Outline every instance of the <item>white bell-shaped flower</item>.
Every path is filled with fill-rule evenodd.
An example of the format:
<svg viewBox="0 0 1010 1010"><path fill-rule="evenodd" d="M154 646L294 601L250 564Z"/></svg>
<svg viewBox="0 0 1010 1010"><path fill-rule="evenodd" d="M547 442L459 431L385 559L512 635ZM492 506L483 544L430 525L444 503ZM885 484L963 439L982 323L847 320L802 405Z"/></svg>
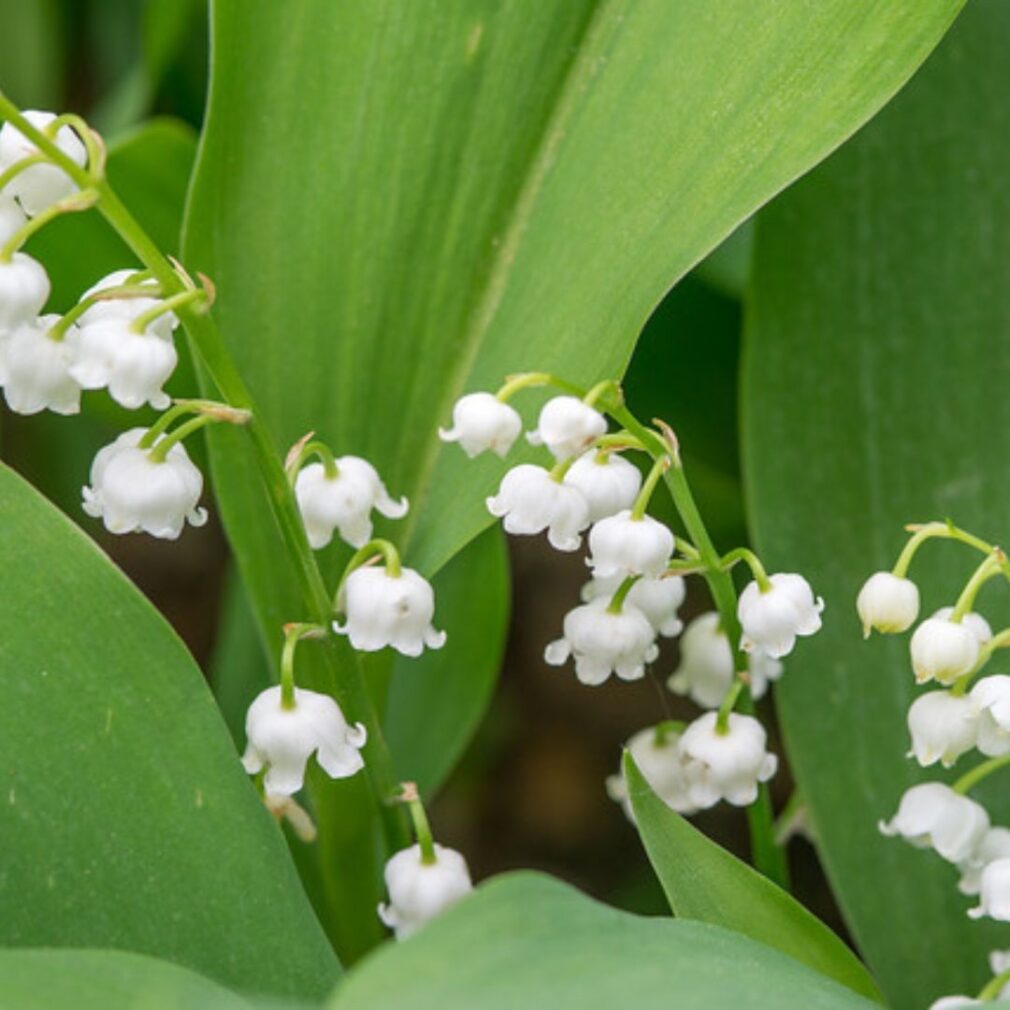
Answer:
<svg viewBox="0 0 1010 1010"><path fill-rule="evenodd" d="M29 415L48 409L63 415L78 414L80 409L81 388L69 373L75 358L78 334L72 326L61 339L54 339L49 332L60 317L52 313L20 324L0 344L0 379L7 404L13 412Z"/></svg>
<svg viewBox="0 0 1010 1010"><path fill-rule="evenodd" d="M770 588L763 593L755 580L750 582L742 592L738 605L738 616L742 629L741 647L746 651L760 649L775 660L792 652L797 636L810 636L821 628L821 613L824 608L823 600L815 597L807 580L796 573L780 573L769 576Z"/></svg>
<svg viewBox="0 0 1010 1010"><path fill-rule="evenodd" d="M167 339L150 329L139 333L133 330L130 319L125 317L107 316L81 326L76 359L70 370L71 375L85 389L98 389L107 387L113 399L127 409L136 409L147 403L159 410L167 408L172 401L162 388L173 373L179 359L171 336Z"/></svg>
<svg viewBox="0 0 1010 1010"><path fill-rule="evenodd" d="M962 619L961 623L975 635L980 645L984 645L993 638L991 627L986 619L980 614L973 612L968 612ZM931 617L949 621L954 611L954 607L946 606L937 610Z"/></svg>
<svg viewBox="0 0 1010 1010"><path fill-rule="evenodd" d="M978 680L969 694L979 710L977 741L978 749L987 756L999 756L1010 753L1010 676L1002 675L994 675Z"/></svg>
<svg viewBox="0 0 1010 1010"><path fill-rule="evenodd" d="M699 809L707 809L723 799L735 806L745 806L754 802L758 794L758 783L769 780L778 768L777 756L766 751L767 735L759 721L750 716L730 712L725 733L719 731L716 712L707 712L690 724L683 733L679 746L686 773L691 802Z"/></svg>
<svg viewBox="0 0 1010 1010"><path fill-rule="evenodd" d="M7 195L0 193L0 245L4 245L24 226L28 219L15 200Z"/></svg>
<svg viewBox="0 0 1010 1010"><path fill-rule="evenodd" d="M563 625L564 637L549 644L544 653L545 660L549 665L562 666L570 656L574 658L577 679L588 685L602 684L614 672L621 680L636 680L644 676L646 664L655 660L658 655L654 629L643 613L625 601L620 612L610 612L608 599L600 598L575 608L566 614Z"/></svg>
<svg viewBox="0 0 1010 1010"><path fill-rule="evenodd" d="M925 768L939 761L946 767L952 767L959 757L975 747L978 735L979 710L975 701L969 696L957 696L948 691L938 690L928 692L918 697L909 708L907 721L912 747L910 754Z"/></svg>
<svg viewBox="0 0 1010 1010"><path fill-rule="evenodd" d="M927 782L909 788L902 796L897 812L890 822L880 821L877 826L884 835L902 837L917 848L933 848L943 859L960 865L976 851L990 827L989 817L981 805L944 784L936 782Z"/></svg>
<svg viewBox="0 0 1010 1010"><path fill-rule="evenodd" d="M549 543L556 549L565 552L577 550L581 543L581 533L589 524L589 506L582 494L575 487L556 480L544 468L530 464L521 464L507 471L502 480L497 495L486 498L486 505L492 516L502 518L504 531L516 535L535 535L546 530Z"/></svg>
<svg viewBox="0 0 1010 1010"><path fill-rule="evenodd" d="M197 506L203 487L202 474L190 459L182 443L178 442L171 446L164 461L151 460L150 449L139 448L139 443L148 429L134 428L123 433L115 441L98 452L91 468L91 486L83 488L83 509L89 516L102 519L106 529L113 533L145 532L160 539L177 539L187 521L193 526L202 526L207 520L206 510Z"/></svg>
<svg viewBox="0 0 1010 1010"><path fill-rule="evenodd" d="M494 395L486 392L476 392L462 396L453 407L453 423L450 429L439 429L440 440L447 442L457 442L471 459L489 450L501 457L506 456L521 432L522 420L517 411L510 405L497 399Z"/></svg>
<svg viewBox="0 0 1010 1010"><path fill-rule="evenodd" d="M666 570L674 550L675 542L672 532L663 524L647 515L635 519L630 510L625 509L594 524L589 533L590 556L587 561L597 578L625 577L631 575L659 576Z"/></svg>
<svg viewBox="0 0 1010 1010"><path fill-rule="evenodd" d="M349 725L337 703L330 696L298 688L294 689L294 708L284 708L281 686L273 686L260 693L249 708L246 719L247 746L241 762L248 773L256 774L265 768L264 789L268 795L290 796L302 789L307 762L314 752L321 768L333 779L351 777L365 765L360 752L366 741L366 730L362 724Z"/></svg>
<svg viewBox="0 0 1010 1010"><path fill-rule="evenodd" d="M968 858L958 864L958 868L962 873L957 887L963 894L977 895L980 889L982 869L995 859L1010 858L1010 829L997 826L989 829L984 835L976 848L969 854ZM998 973L1001 969L993 969Z"/></svg>
<svg viewBox="0 0 1010 1010"><path fill-rule="evenodd" d="M39 314L49 297L51 286L47 272L39 262L22 252L15 252L9 262L0 262L0 339L20 325L33 322Z"/></svg>
<svg viewBox="0 0 1010 1010"><path fill-rule="evenodd" d="M75 191L76 185L62 168L48 162L44 162L32 166L19 173L5 188L6 195L16 198L29 216L34 216ZM0 130L0 172L20 161L39 152L34 144L9 122L5 122ZM86 163L86 149L77 134L68 126L60 126L54 139L58 148L80 167ZM56 117L53 113L33 110L21 113L32 126L44 132Z"/></svg>
<svg viewBox="0 0 1010 1010"><path fill-rule="evenodd" d="M699 616L690 622L680 641L680 664L667 681L668 688L675 693L688 696L702 708L717 708L732 685L735 672L729 640L721 627L719 613L709 612ZM770 681L778 680L783 670L782 664L760 651L748 653L748 670L750 677L750 694L757 700L765 694Z"/></svg>
<svg viewBox="0 0 1010 1010"><path fill-rule="evenodd" d="M1004 922L1010 922L1010 857L1002 857L988 863L981 872L979 891L979 905L968 910L968 916L975 919L985 917Z"/></svg>
<svg viewBox="0 0 1010 1010"><path fill-rule="evenodd" d="M950 685L974 667L979 657L980 643L976 629L965 620L957 624L945 616L934 615L921 623L912 635L909 646L912 665L917 683L924 683L934 679L945 685Z"/></svg>
<svg viewBox="0 0 1010 1010"><path fill-rule="evenodd" d="M458 851L434 843L435 862L424 863L420 845L416 844L397 853L387 862L384 873L389 903L379 905L378 914L384 925L395 932L397 940L404 940L436 916L471 892L473 887L466 861Z"/></svg>
<svg viewBox="0 0 1010 1010"><path fill-rule="evenodd" d="M557 460L563 460L583 452L596 439L603 435L607 429L606 419L599 411L575 397L566 395L552 398L543 407L539 416L537 428L526 436L531 445L545 445Z"/></svg>
<svg viewBox="0 0 1010 1010"><path fill-rule="evenodd" d="M115 319L133 320L157 306L162 299L151 297L127 297L108 298L90 305L77 321L83 330L93 323ZM149 288L157 292L160 286L154 278L146 278L138 282L130 279L137 274L137 270L128 268L112 272L98 281L81 296L81 301L101 292L127 285L140 289ZM156 334L167 340L171 338L179 322L174 312L166 312L154 318L146 327L147 332Z"/></svg>
<svg viewBox="0 0 1010 1010"><path fill-rule="evenodd" d="M677 613L686 596L686 586L683 577L670 575L656 578L650 577L639 578L632 586L625 599L630 604L642 612L650 622L657 633L665 637L676 637L684 626ZM582 587L581 596L584 602L603 597L611 598L624 580L620 574L602 578L593 578Z"/></svg>
<svg viewBox="0 0 1010 1010"><path fill-rule="evenodd" d="M623 510L629 510L633 504L641 487L642 479L639 469L618 454L611 452L603 453L593 450L579 457L570 467L564 477L565 483L574 486L583 494L589 506L590 523L594 523Z"/></svg>
<svg viewBox="0 0 1010 1010"><path fill-rule="evenodd" d="M370 652L389 646L402 654L413 657L421 654L424 648L440 649L446 641L445 631L436 631L432 624L435 606L434 594L431 585L415 571L406 567L393 576L385 566L365 566L355 569L348 577L338 598L338 608L345 616L345 623L334 622L333 627L337 633L347 635L354 649Z"/></svg>
<svg viewBox="0 0 1010 1010"><path fill-rule="evenodd" d="M868 637L872 629L883 633L898 633L906 631L918 617L920 602L919 590L915 583L910 580L887 571L880 571L870 576L861 588L856 601L857 611L863 626L864 637Z"/></svg>
<svg viewBox="0 0 1010 1010"><path fill-rule="evenodd" d="M638 732L629 739L626 746L641 773L656 795L669 807L679 813L687 815L697 811L690 798L686 773L679 747L680 734L670 729L665 730L659 740L654 726ZM622 770L607 779L606 786L609 797L619 803L630 822L635 822L627 785Z"/></svg>
<svg viewBox="0 0 1010 1010"><path fill-rule="evenodd" d="M336 458L337 475L328 476L324 464L316 461L299 470L295 484L295 493L310 544L315 550L329 545L335 529L346 543L355 548L364 546L372 537L373 528L371 514L373 508L387 518L398 519L406 515L409 506L406 498L392 499L374 467L365 460L352 455Z"/></svg>

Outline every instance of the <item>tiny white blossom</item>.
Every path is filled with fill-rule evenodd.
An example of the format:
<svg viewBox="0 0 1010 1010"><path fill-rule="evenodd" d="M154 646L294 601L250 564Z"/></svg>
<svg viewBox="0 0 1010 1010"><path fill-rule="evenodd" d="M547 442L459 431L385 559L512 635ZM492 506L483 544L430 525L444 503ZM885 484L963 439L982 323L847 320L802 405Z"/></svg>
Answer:
<svg viewBox="0 0 1010 1010"><path fill-rule="evenodd" d="M974 667L979 657L980 643L976 627L966 619L958 624L938 614L924 620L913 633L909 646L912 665L918 684L934 679L945 685L950 685Z"/></svg>
<svg viewBox="0 0 1010 1010"><path fill-rule="evenodd" d="M465 453L472 458L489 449L501 457L505 457L521 432L523 422L517 411L507 403L500 401L492 394L485 392L478 392L465 395L458 400L453 409L453 425L449 430L440 428L438 433L441 440L447 442L458 441Z"/></svg>
<svg viewBox="0 0 1010 1010"><path fill-rule="evenodd" d="M919 590L915 583L906 578L897 576L888 571L880 571L870 576L861 588L856 601L857 612L863 625L864 637L868 637L872 629L884 633L898 633L906 631L918 617L920 602Z"/></svg>
<svg viewBox="0 0 1010 1010"><path fill-rule="evenodd" d="M338 608L345 616L344 626L334 621L333 628L337 633L347 635L354 649L368 652L377 651L388 646L407 656L419 656L425 648L440 649L446 641L445 631L436 631L432 624L435 606L434 594L431 585L414 570L403 567L398 575L391 575L385 566L365 566L355 569L348 577L338 598Z"/></svg>
<svg viewBox="0 0 1010 1010"><path fill-rule="evenodd" d="M565 474L564 481L581 491L589 506L590 523L594 523L623 510L631 508L641 487L642 479L639 469L618 454L613 452L601 453L592 449L578 458Z"/></svg>
<svg viewBox="0 0 1010 1010"><path fill-rule="evenodd" d="M150 458L150 449L139 448L139 443L147 432L147 428L135 428L125 432L98 452L90 470L91 487L83 487L83 509L89 516L102 519L106 529L113 533L145 532L160 539L175 539L180 535L187 520L192 526L202 526L207 520L207 511L197 505L203 489L202 475L190 459L181 441L171 446L164 461L158 462Z"/></svg>
<svg viewBox="0 0 1010 1010"><path fill-rule="evenodd" d="M810 636L820 629L824 601L815 597L807 580L796 573L780 573L769 576L770 588L763 593L755 580L750 582L742 592L738 605L738 615L742 628L741 647L746 651L760 649L773 658L778 659L790 653L794 647L796 636Z"/></svg>
<svg viewBox="0 0 1010 1010"><path fill-rule="evenodd" d="M13 198L0 192L0 245L6 244L27 222L27 217Z"/></svg>
<svg viewBox="0 0 1010 1010"><path fill-rule="evenodd" d="M150 297L108 298L90 305L80 317L79 323L83 329L93 323L113 319L125 319L131 321L154 308L162 299L154 296ZM81 301L101 292L127 285L143 290L150 288L156 293L161 287L153 277L138 281L130 280L137 275L137 270L128 268L115 271L105 276L82 294ZM158 316L148 324L147 330L169 340L179 321L174 312L167 312Z"/></svg>
<svg viewBox="0 0 1010 1010"><path fill-rule="evenodd" d="M921 848L932 848L943 858L952 863L961 864L976 850L990 827L988 815L981 805L941 783L929 782L910 787L902 796L897 813L890 822L880 821L877 826L884 835L902 837L915 846Z"/></svg>
<svg viewBox="0 0 1010 1010"><path fill-rule="evenodd" d="M361 723L349 726L337 703L330 696L298 688L294 689L294 708L283 708L281 686L273 686L260 693L250 706L246 719L247 747L241 762L248 773L255 774L266 768L264 790L270 796L290 796L302 788L307 762L314 752L321 768L333 779L352 776L365 765L360 752L366 741L366 729Z"/></svg>
<svg viewBox="0 0 1010 1010"><path fill-rule="evenodd" d="M335 529L346 543L355 548L362 547L371 539L373 528L371 514L373 508L387 518L400 519L406 514L409 506L406 498L395 501L390 496L374 467L365 460L352 455L336 458L337 475L330 477L321 462L310 463L299 471L295 484L295 493L310 544L315 550L329 545Z"/></svg>
<svg viewBox="0 0 1010 1010"><path fill-rule="evenodd" d="M1002 675L994 675L978 680L969 694L980 710L978 729L977 748L986 756L999 756L1010 753L1010 676Z"/></svg>
<svg viewBox="0 0 1010 1010"><path fill-rule="evenodd" d="M685 767L691 802L700 809L707 809L723 799L735 806L745 806L754 802L758 794L758 783L769 780L777 770L778 758L766 750L767 736L762 724L752 717L730 712L726 732L718 732L716 712L707 712L689 725L680 740L679 747Z"/></svg>
<svg viewBox="0 0 1010 1010"><path fill-rule="evenodd" d="M558 460L563 460L582 452L596 439L607 431L606 418L594 408L575 397L566 395L552 398L543 407L539 416L537 429L527 434L528 441L534 445L545 445Z"/></svg>
<svg viewBox="0 0 1010 1010"><path fill-rule="evenodd" d="M945 767L952 767L960 756L977 746L979 710L975 701L970 696L958 696L944 690L936 690L920 695L910 706L907 717L907 723L911 739L912 749L909 756L914 756L921 766L927 767L939 761Z"/></svg>
<svg viewBox="0 0 1010 1010"><path fill-rule="evenodd" d="M378 914L384 925L394 931L397 941L406 939L431 920L471 892L473 887L465 858L458 851L434 843L435 863L423 863L421 847L417 844L398 852L386 862L384 875L390 902L378 906Z"/></svg>
<svg viewBox="0 0 1010 1010"><path fill-rule="evenodd" d="M549 543L556 549L567 552L577 550L581 543L581 533L589 524L589 506L581 492L574 487L554 479L546 469L532 464L520 464L505 473L497 495L486 498L486 505L492 516L502 518L505 531L515 535L535 535L546 530Z"/></svg>
<svg viewBox="0 0 1010 1010"><path fill-rule="evenodd" d="M61 339L53 339L49 331L60 317L51 313L22 323L13 329L0 343L0 380L8 407L17 413L29 415L48 409L63 415L78 414L80 409L81 388L69 373L75 358L78 335L72 326Z"/></svg>
<svg viewBox="0 0 1010 1010"><path fill-rule="evenodd" d="M28 216L34 216L75 191L76 185L62 168L48 162L43 162L25 169L12 179L3 192L17 199ZM10 122L5 122L0 130L0 173L20 161L39 152L35 145ZM84 166L86 159L86 149L73 129L66 125L60 127L54 139L57 147L79 166ZM33 110L21 113L31 125L43 131L57 118L53 113Z"/></svg>
<svg viewBox="0 0 1010 1010"><path fill-rule="evenodd" d="M680 641L680 664L667 681L667 685L674 693L690 696L695 703L704 708L717 708L732 685L735 673L732 653L728 638L720 625L720 617L716 611L700 615L690 622ZM764 695L770 681L778 680L784 668L781 663L760 651L752 651L748 656L751 696L757 699Z"/></svg>
<svg viewBox="0 0 1010 1010"><path fill-rule="evenodd" d="M986 864L981 873L979 889L979 905L967 911L970 918L988 917L998 921L1010 922L1010 857L1002 857Z"/></svg>
<svg viewBox="0 0 1010 1010"><path fill-rule="evenodd" d="M966 858L957 865L962 874L957 887L963 894L978 895L980 888L982 871L985 866L997 859L1010 857L1010 829L998 826L991 828L985 833L976 847ZM998 973L1001 969L993 969Z"/></svg>
<svg viewBox="0 0 1010 1010"><path fill-rule="evenodd" d="M590 556L587 561L597 578L624 577L631 575L659 576L666 570L674 550L675 542L672 532L663 524L647 515L637 518L633 517L630 510L625 509L594 524L589 533Z"/></svg>
<svg viewBox="0 0 1010 1010"><path fill-rule="evenodd" d="M690 799L686 774L679 748L680 734L670 729L664 730L661 741L657 739L656 728L650 727L638 732L628 740L626 747L646 781L659 798L674 811L685 815L694 813L697 809ZM635 820L629 796L627 784L622 770L607 779L606 786L609 797L620 804L628 819L634 824Z"/></svg>
<svg viewBox="0 0 1010 1010"><path fill-rule="evenodd" d="M162 388L171 376L178 362L177 352L171 337L165 338L152 330L134 331L128 318L108 316L80 326L76 358L70 369L70 374L83 388L92 390L107 387L113 399L127 409L136 409L147 403L159 410L167 408L172 401Z"/></svg>
<svg viewBox="0 0 1010 1010"><path fill-rule="evenodd" d="M660 577L641 577L633 584L625 599L645 615L657 633L665 637L674 637L682 632L683 624L678 616L678 611L686 596L686 586L683 577L673 575ZM623 581L623 577L618 574L603 578L591 578L582 588L581 597L584 603L603 596L612 597Z"/></svg>
<svg viewBox="0 0 1010 1010"><path fill-rule="evenodd" d="M11 330L23 324L33 322L49 298L51 286L47 272L39 262L22 252L15 252L9 262L0 262L0 341Z"/></svg>
<svg viewBox="0 0 1010 1010"><path fill-rule="evenodd" d="M613 672L622 680L635 680L644 676L646 664L655 660L658 655L654 629L644 614L625 601L620 612L614 614L608 610L609 598L599 598L575 608L565 615L563 627L564 637L549 644L544 653L545 660L549 665L562 666L570 656L574 658L577 678L585 685L603 684Z"/></svg>

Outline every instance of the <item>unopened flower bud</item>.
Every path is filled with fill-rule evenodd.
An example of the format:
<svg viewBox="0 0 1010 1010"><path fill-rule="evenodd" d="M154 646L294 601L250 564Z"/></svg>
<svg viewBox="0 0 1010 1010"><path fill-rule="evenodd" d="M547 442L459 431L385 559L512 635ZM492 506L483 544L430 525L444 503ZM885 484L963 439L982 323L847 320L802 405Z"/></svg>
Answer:
<svg viewBox="0 0 1010 1010"><path fill-rule="evenodd" d="M446 442L457 441L466 454L472 458L489 450L502 457L506 455L520 434L522 427L521 417L514 408L486 392L477 392L465 395L458 400L453 409L453 425L449 430L439 428L439 437Z"/></svg>
<svg viewBox="0 0 1010 1010"><path fill-rule="evenodd" d="M956 623L945 617L933 616L922 622L913 633L909 646L912 665L917 682L924 683L934 679L945 685L953 684L959 677L972 670L979 658L980 644L976 632L965 622Z"/></svg>
<svg viewBox="0 0 1010 1010"><path fill-rule="evenodd" d="M872 629L883 633L898 633L906 631L916 621L919 611L919 592L917 586L909 579L897 576L887 571L880 571L870 576L859 592L856 603L857 610L863 626L864 637L868 637Z"/></svg>
<svg viewBox="0 0 1010 1010"><path fill-rule="evenodd" d="M606 418L594 408L573 396L559 396L551 399L543 406L539 416L537 429L527 434L528 441L534 445L545 445L559 461L581 453L596 439L607 431Z"/></svg>

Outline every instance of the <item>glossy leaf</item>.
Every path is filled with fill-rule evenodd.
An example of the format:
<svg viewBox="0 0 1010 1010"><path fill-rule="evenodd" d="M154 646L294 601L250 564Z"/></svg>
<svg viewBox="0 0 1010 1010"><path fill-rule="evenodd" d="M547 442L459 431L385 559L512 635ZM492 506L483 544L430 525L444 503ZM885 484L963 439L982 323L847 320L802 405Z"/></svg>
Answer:
<svg viewBox="0 0 1010 1010"><path fill-rule="evenodd" d="M702 834L655 795L628 753L624 753L623 771L640 836L675 916L711 923L737 932L775 948L862 995L883 1002L878 989L865 968L847 946L819 920L783 890Z"/></svg>
<svg viewBox="0 0 1010 1010"><path fill-rule="evenodd" d="M875 1005L762 944L704 923L656 918L641 918L601 905L552 878L526 873L495 878L406 943L383 948L339 986L332 1010L368 1010L408 1004L415 1010L512 1010L517 1007L550 1007L554 1010L611 1010L616 1006L734 1007L740 1010L855 1010Z"/></svg>
<svg viewBox="0 0 1010 1010"><path fill-rule="evenodd" d="M744 392L747 493L758 546L772 568L804 572L827 601L823 633L799 644L776 694L793 767L811 810L825 865L858 944L896 1007L919 1008L945 992L975 992L986 978L986 951L1006 944L1005 930L965 917L970 900L956 892L957 872L934 855L879 836L875 823L894 814L901 792L916 780L941 777L936 767L925 773L907 758L906 708L917 693L909 667L907 636L862 640L853 600L869 573L892 565L905 538L904 523L949 516L997 542L1005 542L1010 475L1001 462L1010 446L1008 265L1010 261L1010 109L1005 100L1005 55L1001 41L1010 29L1010 7L996 0L975 2L908 89L855 140L761 215L757 232ZM953 601L976 559L965 549L942 543L925 550L911 571L922 589L924 614ZM979 608L998 625L1009 623L1006 593L992 586L980 598ZM988 793L995 824L1010 820L1004 791Z"/></svg>
<svg viewBox="0 0 1010 1010"><path fill-rule="evenodd" d="M5 856L0 874L0 943L7 946L113 946L164 957L246 990L310 996L325 992L339 969L304 897L280 836L250 785L196 665L166 623L84 535L11 471L0 467L0 569L0 657L5 701L0 710L0 762L5 778L0 824Z"/></svg>

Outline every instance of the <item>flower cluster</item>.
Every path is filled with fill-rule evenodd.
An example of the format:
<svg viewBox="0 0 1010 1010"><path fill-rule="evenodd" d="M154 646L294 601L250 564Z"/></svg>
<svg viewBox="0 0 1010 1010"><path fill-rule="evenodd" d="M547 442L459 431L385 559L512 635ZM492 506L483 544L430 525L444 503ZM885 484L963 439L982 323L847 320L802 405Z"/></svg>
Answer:
<svg viewBox="0 0 1010 1010"><path fill-rule="evenodd" d="M987 620L973 610L979 591L991 578L1010 577L1010 566L1001 550L947 522L908 527L912 534L893 569L875 573L864 584L857 598L857 610L867 636L874 630L894 634L909 630L919 618L920 591L908 577L908 568L921 545L935 537L956 540L981 552L982 560L954 602L918 623L909 641L910 664L915 683L930 687L916 697L908 709L909 755L922 767L954 767L964 756L976 750L986 758L950 785L934 780L910 787L903 795L893 818L878 825L884 835L901 837L916 847L930 849L958 870L958 889L979 902L966 914L1010 923L1010 828L992 825L986 808L968 795L971 789L1010 760L1010 675L995 674L979 677L997 650L1010 643L1010 628L994 634ZM975 1005L979 1001L964 997L943 997L934 1008ZM999 983L986 998L993 998L1010 978L1000 979L1007 965L993 969Z"/></svg>
<svg viewBox="0 0 1010 1010"><path fill-rule="evenodd" d="M647 512L653 493L668 470L684 478L675 438L665 425L654 431L638 423L623 405L617 383L605 381L583 394L541 372L511 377L497 393L472 392L455 403L452 427L439 433L444 440L458 442L470 458L489 450L504 458L518 439L524 422L509 400L525 387L558 384L564 393L546 400L526 441L549 452L549 464L519 463L503 474L497 493L487 498L487 508L511 535L546 534L549 545L561 552L577 551L586 539L591 580L582 589L582 602L564 616L561 637L545 646L545 662L559 667L571 660L580 683L599 686L613 676L623 681L640 680L659 656L659 639L677 637L684 628L678 614L686 594L684 575L694 572L722 578L737 561L747 561L754 573L735 610L696 617L681 639L681 664L667 682L671 691L689 696L707 712L687 726L667 720L632 737L627 746L653 789L675 810L688 814L721 801L743 806L755 801L759 785L774 774L778 760L768 752L765 730L753 716L732 711L745 685L755 699L783 672L779 659L791 652L796 639L819 629L822 605L801 575L767 575L757 558L746 549L712 559ZM631 812L621 775L608 779L608 792ZM624 455L634 450L652 458L646 475ZM607 412L625 427L610 432ZM746 658L746 671L738 667L737 644Z"/></svg>

